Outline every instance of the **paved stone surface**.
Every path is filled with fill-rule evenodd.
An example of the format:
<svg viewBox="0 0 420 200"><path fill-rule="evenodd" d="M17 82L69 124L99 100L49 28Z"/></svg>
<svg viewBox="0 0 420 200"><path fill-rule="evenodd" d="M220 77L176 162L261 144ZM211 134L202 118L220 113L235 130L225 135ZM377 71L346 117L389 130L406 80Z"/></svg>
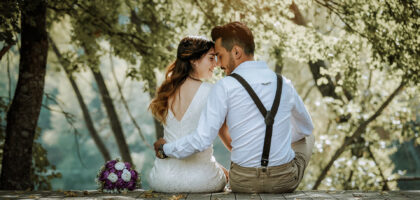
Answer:
<svg viewBox="0 0 420 200"><path fill-rule="evenodd" d="M319 199L333 199L358 200L365 199L372 200L376 199L381 200L391 200L416 199L420 200L420 190L394 191L355 191L351 190L345 191L295 191L294 193L274 194L247 194L227 192L215 193L158 193L139 189L134 191L130 191L124 194L113 194L103 193L95 190L79 191L0 191L0 199L80 199L87 200L100 199L109 200L113 199L124 200L133 199L156 200L273 200L304 199L318 200Z"/></svg>

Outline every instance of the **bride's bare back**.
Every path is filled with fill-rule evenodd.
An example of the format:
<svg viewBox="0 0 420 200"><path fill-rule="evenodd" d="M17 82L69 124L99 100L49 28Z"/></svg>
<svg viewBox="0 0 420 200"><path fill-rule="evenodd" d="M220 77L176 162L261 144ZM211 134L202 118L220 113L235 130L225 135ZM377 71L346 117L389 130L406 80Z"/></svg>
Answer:
<svg viewBox="0 0 420 200"><path fill-rule="evenodd" d="M177 120L181 121L185 113L188 109L192 101L202 82L194 80L187 78L183 84L180 87L174 96L170 98L168 102L169 104L169 108L174 115Z"/></svg>

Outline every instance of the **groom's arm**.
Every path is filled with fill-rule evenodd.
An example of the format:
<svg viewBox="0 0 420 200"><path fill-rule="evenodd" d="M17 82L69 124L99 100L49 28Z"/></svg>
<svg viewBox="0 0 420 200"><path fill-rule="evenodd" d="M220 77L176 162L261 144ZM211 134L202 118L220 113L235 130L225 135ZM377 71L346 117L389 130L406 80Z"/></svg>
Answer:
<svg viewBox="0 0 420 200"><path fill-rule="evenodd" d="M308 136L313 133L312 132L314 128L313 125L312 120L307 109L306 108L302 100L292 85L292 91L294 98L294 105L292 109L292 117L291 121L292 125L292 142L298 141L299 140L306 136Z"/></svg>
<svg viewBox="0 0 420 200"><path fill-rule="evenodd" d="M209 147L217 136L220 129L224 122L227 112L227 94L226 90L223 86L223 79L214 85L208 97L206 105L201 113L197 128L196 130L185 136L171 143L167 143L163 146L163 150L166 155L170 157L183 158L188 156L194 153L203 151Z"/></svg>
<svg viewBox="0 0 420 200"><path fill-rule="evenodd" d="M221 128L220 129L218 134L220 139L226 148L227 150L231 151L232 147L231 144L232 140L230 136L230 134L228 128L226 124L226 119L225 121Z"/></svg>

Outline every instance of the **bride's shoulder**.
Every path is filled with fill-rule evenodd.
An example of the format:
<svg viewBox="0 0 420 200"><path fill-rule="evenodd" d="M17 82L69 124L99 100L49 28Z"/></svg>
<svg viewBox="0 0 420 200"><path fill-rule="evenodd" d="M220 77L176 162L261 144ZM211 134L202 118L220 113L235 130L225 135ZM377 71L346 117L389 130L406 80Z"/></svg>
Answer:
<svg viewBox="0 0 420 200"><path fill-rule="evenodd" d="M208 82L202 82L203 91L204 89L205 91L210 92L210 91L214 85L214 83Z"/></svg>
<svg viewBox="0 0 420 200"><path fill-rule="evenodd" d="M210 82L202 82L204 88L211 89L214 85L214 83Z"/></svg>

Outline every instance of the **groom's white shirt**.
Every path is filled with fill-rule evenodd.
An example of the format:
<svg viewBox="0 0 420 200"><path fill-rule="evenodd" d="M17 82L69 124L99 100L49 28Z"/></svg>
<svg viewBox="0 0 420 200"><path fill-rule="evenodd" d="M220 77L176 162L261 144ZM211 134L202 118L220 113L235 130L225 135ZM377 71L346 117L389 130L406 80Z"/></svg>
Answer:
<svg viewBox="0 0 420 200"><path fill-rule="evenodd" d="M188 135L181 138L173 142L165 144L163 147L165 154L171 157L182 158L186 157L196 152L203 151L209 147L217 136L220 128L226 119L232 141L231 161L241 166L248 167L260 167L266 126L264 122L264 118L243 86L234 78L227 76L216 83L213 87L208 97L207 103L202 112L198 124L197 129ZM311 118L301 99L289 80L283 77L283 81L282 94L280 104L273 127L272 141L270 151L269 162L269 166L276 166L290 162L296 156L291 147L291 142L296 141L307 135L312 134L313 126ZM274 99L277 83L276 74L262 61L248 61L239 65L232 73L236 73L242 76L251 86L256 93L268 111L270 110Z"/></svg>

